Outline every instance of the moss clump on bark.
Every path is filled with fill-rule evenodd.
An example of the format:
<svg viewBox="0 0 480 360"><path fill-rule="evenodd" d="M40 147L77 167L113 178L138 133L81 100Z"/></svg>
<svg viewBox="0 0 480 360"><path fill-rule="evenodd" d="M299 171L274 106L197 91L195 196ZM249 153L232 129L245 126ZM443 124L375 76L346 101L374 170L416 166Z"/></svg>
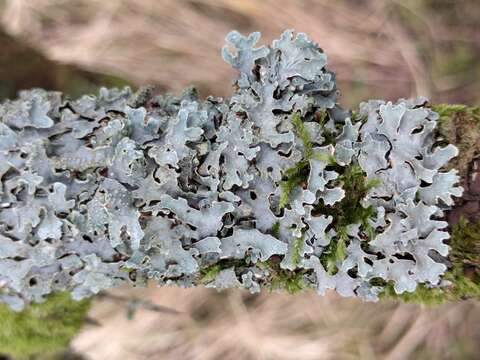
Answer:
<svg viewBox="0 0 480 360"><path fill-rule="evenodd" d="M66 349L73 336L79 331L85 320L91 302L87 300L77 302L71 299L69 293L64 292L50 295L44 303L31 305L21 312L15 313L5 305L0 305L0 353L16 359L25 359L40 356L46 356L60 352Z"/></svg>
<svg viewBox="0 0 480 360"><path fill-rule="evenodd" d="M472 223L462 218L453 228L450 244L451 248L449 258L452 263L452 269L445 275L445 279L452 282L453 286L449 290L453 299L475 298L480 300L480 221L476 223Z"/></svg>
<svg viewBox="0 0 480 360"><path fill-rule="evenodd" d="M271 279L268 284L267 287L270 291L281 290L285 291L290 294L295 294L304 290L312 288L312 285L305 280L306 270L295 271L291 271L287 270L281 268L278 262L274 260L270 260L259 265L263 266L268 269L271 274Z"/></svg>
<svg viewBox="0 0 480 360"><path fill-rule="evenodd" d="M200 281L198 281L202 284L205 284L214 280L215 278L222 269L221 265L217 263L217 264L212 265L201 269L200 274Z"/></svg>
<svg viewBox="0 0 480 360"><path fill-rule="evenodd" d="M439 114L438 131L440 136L450 143L458 147L460 155L449 162L448 169L454 168L458 170L462 179L466 178L468 169L474 157L480 153L480 106L473 107L469 107L465 105L453 104L437 104L430 107Z"/></svg>

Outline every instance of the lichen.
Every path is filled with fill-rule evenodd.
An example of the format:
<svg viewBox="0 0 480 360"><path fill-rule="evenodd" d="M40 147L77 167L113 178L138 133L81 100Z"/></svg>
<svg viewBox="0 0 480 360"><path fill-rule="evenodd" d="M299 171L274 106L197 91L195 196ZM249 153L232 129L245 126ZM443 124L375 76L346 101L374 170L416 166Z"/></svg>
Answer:
<svg viewBox="0 0 480 360"><path fill-rule="evenodd" d="M68 290L77 301L126 282L140 286L148 281L185 286L203 285L217 288L242 287L256 293L262 288L283 288L292 292L313 287L320 295L330 288L343 296L355 296L374 302L384 287L392 285L396 294L411 293L420 285L440 289L448 251L446 222L437 220L462 193L456 170L443 171L458 152L454 145L438 146L445 141L435 136L438 115L425 106L425 99L400 100L396 103L374 100L360 104L359 112L344 111L336 102L337 91L334 74L326 68L326 54L304 34L288 30L270 45L257 47L259 32L244 36L235 31L228 35L222 57L238 71L231 99L209 97L202 101L191 88L180 96L153 96L148 89L133 93L131 89L100 89L98 96L85 95L75 100L64 99L60 93L36 89L19 93L19 98L0 103L0 300L19 312L29 302L40 302L51 293ZM373 284L372 279L383 279L384 284Z"/></svg>
<svg viewBox="0 0 480 360"><path fill-rule="evenodd" d="M449 259L451 262L449 269L443 276L444 282L441 287L427 287L424 285L419 286L414 292L401 294L396 294L391 283L386 285L380 296L385 299L392 299L415 303L427 307L438 305L450 301L457 301L463 299L480 299L480 221L473 224L462 218L452 229L452 236L449 242L449 246L451 247Z"/></svg>

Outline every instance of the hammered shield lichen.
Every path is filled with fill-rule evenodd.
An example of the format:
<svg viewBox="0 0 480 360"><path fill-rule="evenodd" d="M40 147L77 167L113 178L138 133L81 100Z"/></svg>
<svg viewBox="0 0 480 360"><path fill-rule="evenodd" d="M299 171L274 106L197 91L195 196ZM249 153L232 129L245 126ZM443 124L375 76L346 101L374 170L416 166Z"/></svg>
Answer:
<svg viewBox="0 0 480 360"><path fill-rule="evenodd" d="M84 96L76 100L64 99L61 94L37 89L21 92L18 99L0 104L0 300L18 311L28 302L41 302L49 293L67 290L78 300L126 282L140 284L152 279L160 284L198 285L220 288L244 287L254 292L277 283L281 275L296 282L294 288L315 287L320 295L333 288L343 296L355 296L374 301L387 283L393 283L396 293L413 292L419 283L436 287L446 268L446 223L437 219L462 193L455 170L440 170L458 152L453 145L437 148L433 133L438 115L425 107L425 100L401 101L395 104L376 101L361 104L356 121L337 105L335 76L326 69L327 58L321 49L304 34L287 31L270 46L255 47L260 36L257 32L245 37L237 32L230 33L222 57L239 72L231 99L211 98L201 101L191 89L178 98L169 95L142 97L142 101L128 89L101 89L98 96Z"/></svg>

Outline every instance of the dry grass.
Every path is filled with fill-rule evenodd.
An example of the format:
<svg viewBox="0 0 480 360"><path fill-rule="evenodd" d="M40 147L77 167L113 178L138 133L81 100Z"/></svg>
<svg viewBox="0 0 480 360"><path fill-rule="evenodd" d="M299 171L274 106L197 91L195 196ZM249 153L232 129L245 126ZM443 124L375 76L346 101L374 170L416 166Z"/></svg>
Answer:
<svg viewBox="0 0 480 360"><path fill-rule="evenodd" d="M206 0L5 0L0 3L2 24L10 33L24 38L51 58L85 68L120 75L139 84L154 83L164 90L178 91L192 83L198 86L203 94L230 95L230 80L235 74L219 57L225 34L233 28L245 32L261 30L265 41L271 41L286 27L306 32L329 54L330 69L336 71L343 94L342 103L350 106L366 98L397 98L420 94L430 96L435 101L475 102L480 99L480 54L479 2L442 0L364 1ZM471 302L451 304L435 309L422 309L414 305L389 303L371 304L342 299L332 294L323 298L310 293L295 296L266 293L255 297L241 291L217 292L205 289L162 288L141 290L117 289L115 293L146 297L154 302L184 312L177 315L140 310L133 321L127 320L123 306L99 299L90 315L102 325L87 327L74 342L74 348L92 359L276 359L409 359L475 359L480 352L480 306Z"/></svg>
<svg viewBox="0 0 480 360"><path fill-rule="evenodd" d="M125 308L108 300L98 300L90 315L101 322L100 326L87 327L74 341L73 348L95 359L198 359L202 360L223 359L307 360L322 359L389 359L432 358L441 359L466 358L474 355L480 339L480 305L469 302L446 305L436 309L422 309L416 305L387 302L376 304L368 304L352 299L342 299L332 293L325 297L310 293L295 296L277 293L264 293L255 297L244 291L228 291L220 293L210 289L183 289L167 288L136 290L135 295L148 299L157 304L180 311L177 315L140 310L133 320L128 320L125 314ZM115 294L134 294L130 289L116 289Z"/></svg>
<svg viewBox="0 0 480 360"><path fill-rule="evenodd" d="M478 19L480 7L472 1L437 0L433 6L428 5L430 0L384 1L270 0L77 0L4 0L2 22L10 33L21 36L44 51L49 57L63 62L77 64L87 68L121 75L139 84L154 83L166 90L178 91L192 83L198 86L204 95L211 93L228 97L230 93L230 80L234 74L220 58L220 50L225 34L233 28L243 32L259 30L264 34L264 41L270 41L287 27L308 33L329 54L330 68L337 72L343 93L348 95L342 100L347 106L369 97L394 98L412 96L418 94L432 97L436 101L454 100L467 102L477 100L479 87L480 69L470 69L468 77L451 69L459 61L464 68L477 63L480 46ZM445 14L454 21L444 21ZM441 12L432 12L443 7L447 7Z"/></svg>

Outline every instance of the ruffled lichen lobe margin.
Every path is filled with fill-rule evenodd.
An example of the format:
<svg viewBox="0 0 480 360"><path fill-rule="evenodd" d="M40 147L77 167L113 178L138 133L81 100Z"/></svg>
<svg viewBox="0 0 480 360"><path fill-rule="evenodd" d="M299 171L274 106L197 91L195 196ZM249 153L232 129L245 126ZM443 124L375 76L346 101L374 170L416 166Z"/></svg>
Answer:
<svg viewBox="0 0 480 360"><path fill-rule="evenodd" d="M437 142L444 145L450 143L455 145L459 150L459 155L451 160L444 169L458 169L460 177L460 183L464 189L463 197L458 199L454 207L447 212L446 216L451 234L451 238L448 242L450 249L448 257L448 269L443 276L443 286L436 288L429 288L421 285L413 292L400 295L396 294L389 285L381 295L385 298L390 298L417 303L428 306L435 306L446 302L467 299L480 299L480 163L478 159L480 152L480 108L457 104L433 104L428 106L439 114L438 126L435 135Z"/></svg>
<svg viewBox="0 0 480 360"><path fill-rule="evenodd" d="M440 220L462 194L457 170L448 168L449 161L459 154L456 146L438 143L436 134L438 114L427 106L426 99L400 100L395 103L376 100L362 103L355 116L337 106L335 75L326 69L327 58L323 51L304 34L287 31L270 45L257 47L258 32L245 37L236 32L229 33L223 58L239 72L231 99L209 98L201 102L192 89L180 96L153 96L147 88L132 95L130 89L101 89L98 97L86 96L76 100L63 99L60 93L37 90L21 92L18 99L0 104L0 271L1 301L20 311L27 302L41 302L49 293L68 290L75 299L82 299L125 282L140 286L152 279L159 284L200 285L219 289L241 287L257 293L262 288L285 289L292 293L310 287L322 295L330 288L343 296L375 301L384 293L406 296L422 289L445 291L445 272L449 267L447 222Z"/></svg>

